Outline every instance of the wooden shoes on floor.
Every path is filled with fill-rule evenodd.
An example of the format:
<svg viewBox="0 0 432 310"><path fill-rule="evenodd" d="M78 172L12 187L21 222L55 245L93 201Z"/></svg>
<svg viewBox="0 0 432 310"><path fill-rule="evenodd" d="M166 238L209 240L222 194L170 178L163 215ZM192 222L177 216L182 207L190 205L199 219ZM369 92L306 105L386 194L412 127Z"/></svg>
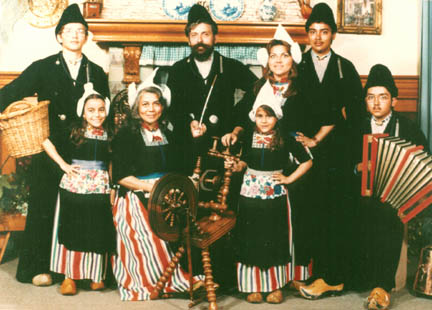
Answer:
<svg viewBox="0 0 432 310"><path fill-rule="evenodd" d="M307 286L301 286L299 287L299 291L302 296L307 299L313 300L328 296L332 296L339 295L341 294L343 290L344 284L341 284L333 286L328 285L323 279L317 279L311 284Z"/></svg>
<svg viewBox="0 0 432 310"><path fill-rule="evenodd" d="M377 287L372 290L369 296L366 301L366 305L368 310L387 310L390 304L390 294L386 291L383 289L379 287Z"/></svg>
<svg viewBox="0 0 432 310"><path fill-rule="evenodd" d="M38 274L32 278L32 281L33 285L38 286L48 286L52 285L52 278L50 274Z"/></svg>
<svg viewBox="0 0 432 310"><path fill-rule="evenodd" d="M76 294L77 290L75 281L69 278L66 278L62 283L60 287L60 293L63 295L68 296L72 296ZM94 291L104 290L105 286L103 282L91 282L90 285L90 289Z"/></svg>
<svg viewBox="0 0 432 310"><path fill-rule="evenodd" d="M281 290L279 289L278 289L274 291L267 295L266 300L267 303L278 304L282 302L283 300L283 295ZM264 300L263 299L262 293L256 292L249 294L246 299L249 303L260 303Z"/></svg>

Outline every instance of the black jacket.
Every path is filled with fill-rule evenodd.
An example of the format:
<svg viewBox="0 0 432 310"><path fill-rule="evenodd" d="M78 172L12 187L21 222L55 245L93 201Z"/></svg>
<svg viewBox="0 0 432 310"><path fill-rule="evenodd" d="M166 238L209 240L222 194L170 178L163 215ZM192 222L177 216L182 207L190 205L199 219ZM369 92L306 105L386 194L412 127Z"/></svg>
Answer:
<svg viewBox="0 0 432 310"><path fill-rule="evenodd" d="M62 136L66 136L73 121L78 119L76 112L77 102L84 92L84 85L87 81L87 66L90 80L93 83L94 89L104 96L109 97L108 81L107 76L101 67L92 62L84 55L82 60L77 79L74 81L71 77L64 59L61 52L59 53L34 62L21 73L19 77L4 87L0 91L0 111L3 111L10 104L25 97L32 96L37 93L39 101L46 100L50 100L49 111L49 115L50 133Z"/></svg>
<svg viewBox="0 0 432 310"><path fill-rule="evenodd" d="M174 131L177 137L179 134L183 139L190 135L189 123L194 119L199 121L208 93L216 74L217 78L204 115L203 121L206 125L208 130L208 136L213 135L220 136L232 130L233 128L236 114L234 96L236 89L240 89L244 91L251 91L254 83L257 79L255 75L244 65L238 61L221 55L215 51L213 62L207 81L202 78L192 56L190 56L175 63L172 67L170 71L168 82L172 95L172 103L169 112L170 119L174 124ZM209 118L214 114L218 119L217 125L211 124Z"/></svg>

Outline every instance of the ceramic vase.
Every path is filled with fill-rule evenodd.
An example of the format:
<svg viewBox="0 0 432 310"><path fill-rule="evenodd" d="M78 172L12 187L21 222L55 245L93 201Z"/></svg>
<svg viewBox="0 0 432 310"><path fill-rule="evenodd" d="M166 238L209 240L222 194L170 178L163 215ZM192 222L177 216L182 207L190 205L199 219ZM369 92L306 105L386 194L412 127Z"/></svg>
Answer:
<svg viewBox="0 0 432 310"><path fill-rule="evenodd" d="M264 0L260 6L259 9L259 15L262 21L268 22L273 21L276 15L277 11L277 9L273 2L273 0Z"/></svg>

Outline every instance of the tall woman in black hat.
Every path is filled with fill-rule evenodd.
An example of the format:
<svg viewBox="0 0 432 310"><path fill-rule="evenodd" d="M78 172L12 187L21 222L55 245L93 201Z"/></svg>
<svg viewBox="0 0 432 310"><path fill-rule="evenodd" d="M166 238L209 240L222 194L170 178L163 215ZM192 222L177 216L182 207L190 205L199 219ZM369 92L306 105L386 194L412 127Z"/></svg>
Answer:
<svg viewBox="0 0 432 310"><path fill-rule="evenodd" d="M82 49L88 38L88 26L81 13L77 3L67 7L55 29L56 40L62 45L62 49L59 53L34 62L22 72L20 76L0 90L0 111L4 110L11 103L24 97L33 96L36 92L39 100L49 100L49 124L51 133L56 132L60 138L57 148L60 155L64 154L68 138L69 126L78 119L76 112L77 102L84 92L84 83L92 82L95 90L105 97L109 97L109 91L107 77L102 68L92 62L82 53ZM18 281L41 286L52 284L52 279L49 269L52 231L57 189L62 172L49 158L44 152L32 156L30 187L30 195L29 208L24 236L24 240L20 254L17 275Z"/></svg>

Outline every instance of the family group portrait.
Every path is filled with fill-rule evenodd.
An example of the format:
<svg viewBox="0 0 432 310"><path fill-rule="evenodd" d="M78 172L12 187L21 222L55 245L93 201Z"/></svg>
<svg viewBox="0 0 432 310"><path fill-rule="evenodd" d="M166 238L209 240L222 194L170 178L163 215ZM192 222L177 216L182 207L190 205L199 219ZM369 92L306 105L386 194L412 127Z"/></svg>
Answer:
<svg viewBox="0 0 432 310"><path fill-rule="evenodd" d="M425 310L432 308L432 86L432 2L427 0L90 0L0 0L0 287L0 309L207 309L211 310L272 309L306 310L311 309Z"/></svg>

